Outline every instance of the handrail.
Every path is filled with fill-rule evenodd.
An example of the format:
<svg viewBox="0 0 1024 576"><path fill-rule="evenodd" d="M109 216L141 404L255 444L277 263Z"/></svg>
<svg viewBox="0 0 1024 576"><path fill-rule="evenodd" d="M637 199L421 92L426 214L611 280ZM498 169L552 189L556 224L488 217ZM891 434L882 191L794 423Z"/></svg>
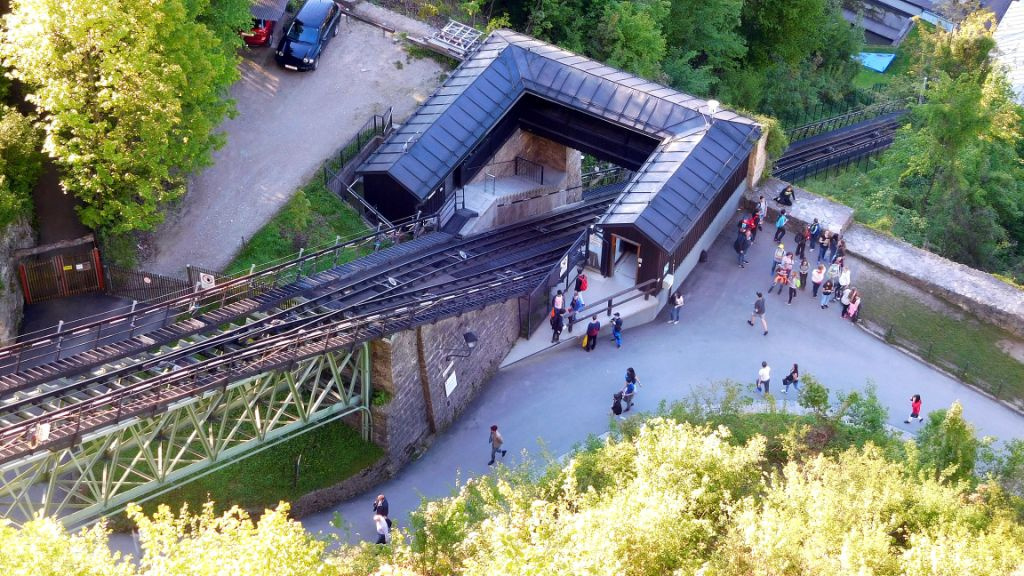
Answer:
<svg viewBox="0 0 1024 576"><path fill-rule="evenodd" d="M100 318L84 324L57 324L57 331L50 332L48 328L35 333L46 333L0 347L0 361L12 354L17 354L15 371L20 366L22 352L54 338L60 343L66 335L78 335L104 325L121 322L125 317L130 317L132 321L127 324L134 328L135 320L161 310L169 311L177 307L195 309L212 296L218 297L223 295L222 304L230 291L242 287L253 288L254 281L267 279L278 273L298 266L303 268L305 263L341 249L358 246L378 239L382 234L391 233L408 227L412 227L437 218L433 215L409 221L386 229L371 231L343 242L338 238L334 244L305 255L300 252L297 258L248 274L234 278L211 288L201 289L191 294L158 301L153 304L139 308L138 303L134 303L127 312L113 315L109 313L99 314ZM272 284L276 285L276 278Z"/></svg>
<svg viewBox="0 0 1024 576"><path fill-rule="evenodd" d="M658 290L648 290L647 287L651 285L661 284L662 278L653 278L601 299L601 307L606 307L606 315L610 317L615 305L621 305L638 298L642 297L646 300ZM581 314L585 319L588 314L592 314L594 309L598 309L598 304L590 304L577 311L569 318L569 324L570 328L576 321L576 315ZM630 297L615 304L613 302L615 298L635 291L639 292Z"/></svg>

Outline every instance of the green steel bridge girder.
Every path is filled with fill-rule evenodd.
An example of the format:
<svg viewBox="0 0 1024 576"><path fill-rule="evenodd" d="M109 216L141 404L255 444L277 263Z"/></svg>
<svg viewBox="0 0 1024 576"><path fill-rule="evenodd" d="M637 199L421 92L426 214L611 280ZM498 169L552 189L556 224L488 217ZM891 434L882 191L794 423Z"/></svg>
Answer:
<svg viewBox="0 0 1024 576"><path fill-rule="evenodd" d="M339 418L359 413L363 440L369 440L371 426L370 403L371 395L370 342L363 343L348 350L338 350L298 361L290 367L240 379L224 387L167 406L165 410L147 417L133 418L87 435L72 446L52 451L42 451L0 466L0 514L17 525L39 514L59 517L67 527L74 528L124 509L129 503L144 501Z"/></svg>

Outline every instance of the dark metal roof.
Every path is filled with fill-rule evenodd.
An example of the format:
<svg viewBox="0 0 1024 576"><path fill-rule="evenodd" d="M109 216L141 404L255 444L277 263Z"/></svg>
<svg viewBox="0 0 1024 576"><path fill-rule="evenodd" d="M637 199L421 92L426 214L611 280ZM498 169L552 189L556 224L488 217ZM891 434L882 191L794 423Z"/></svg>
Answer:
<svg viewBox="0 0 1024 576"><path fill-rule="evenodd" d="M711 197L745 157L761 133L757 122L728 110L718 110L710 129L704 113L708 112L706 101L630 74L525 35L505 30L493 32L449 77L445 83L360 167L360 174L385 173L421 201L429 196L526 92L652 137L662 142L614 206L615 213L606 216L605 222L656 227L648 232L654 241L668 251L680 242L683 235L699 212L693 210L704 205L703 196Z"/></svg>
<svg viewBox="0 0 1024 576"><path fill-rule="evenodd" d="M689 133L663 141L603 217L599 224L617 225L631 225L668 253L674 253L684 239L686 234L709 206L718 191L747 158L759 135L755 127L744 124L716 120L708 128L702 127Z"/></svg>
<svg viewBox="0 0 1024 576"><path fill-rule="evenodd" d="M253 18L272 20L276 21L281 20L287 6L288 0L253 0L250 8L251 14Z"/></svg>

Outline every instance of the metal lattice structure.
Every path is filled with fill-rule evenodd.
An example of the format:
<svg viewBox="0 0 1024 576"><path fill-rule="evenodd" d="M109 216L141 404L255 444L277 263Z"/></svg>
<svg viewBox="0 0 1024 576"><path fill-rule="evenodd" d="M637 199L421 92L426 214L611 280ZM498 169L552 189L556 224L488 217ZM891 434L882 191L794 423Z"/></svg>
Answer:
<svg viewBox="0 0 1024 576"><path fill-rule="evenodd" d="M130 502L144 501L288 439L345 416L360 414L363 439L368 439L371 424L369 406L371 392L369 343L364 343L346 350L330 352L301 360L283 368L248 377L173 404L160 413L140 415L83 435L80 441L57 450L40 451L0 465L0 514L19 523L38 514L59 516L69 528L121 510Z"/></svg>

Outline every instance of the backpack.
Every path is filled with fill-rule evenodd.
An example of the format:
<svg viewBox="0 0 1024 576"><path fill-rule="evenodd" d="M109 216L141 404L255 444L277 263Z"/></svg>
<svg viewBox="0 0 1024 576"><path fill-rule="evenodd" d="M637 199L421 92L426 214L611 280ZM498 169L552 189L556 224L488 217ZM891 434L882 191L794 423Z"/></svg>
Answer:
<svg viewBox="0 0 1024 576"><path fill-rule="evenodd" d="M576 279L576 283L575 288L577 292L587 291L588 286L588 281L587 276L583 274L579 274Z"/></svg>
<svg viewBox="0 0 1024 576"><path fill-rule="evenodd" d="M819 223L813 223L810 228L810 231L813 236L817 236L820 232L820 227Z"/></svg>

